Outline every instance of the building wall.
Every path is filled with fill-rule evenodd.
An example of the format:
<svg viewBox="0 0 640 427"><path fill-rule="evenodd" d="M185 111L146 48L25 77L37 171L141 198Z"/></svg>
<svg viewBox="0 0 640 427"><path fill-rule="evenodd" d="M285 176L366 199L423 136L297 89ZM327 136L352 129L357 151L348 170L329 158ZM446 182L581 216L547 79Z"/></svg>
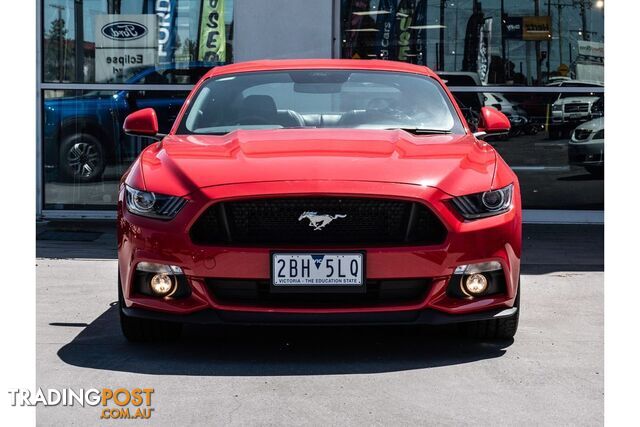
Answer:
<svg viewBox="0 0 640 427"><path fill-rule="evenodd" d="M333 54L333 2L329 0L322 1L312 0L272 0L268 1L260 0L241 0L236 3L235 14L235 32L234 47L236 61L244 61L260 59L301 58L331 58Z"/></svg>

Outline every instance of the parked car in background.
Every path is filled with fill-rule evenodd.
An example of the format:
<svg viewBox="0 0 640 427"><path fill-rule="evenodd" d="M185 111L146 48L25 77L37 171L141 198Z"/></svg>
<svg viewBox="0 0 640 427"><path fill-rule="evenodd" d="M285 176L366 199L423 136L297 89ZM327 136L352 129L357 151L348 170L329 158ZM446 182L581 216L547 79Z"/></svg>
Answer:
<svg viewBox="0 0 640 427"><path fill-rule="evenodd" d="M484 106L490 106L497 109L505 114L509 118L512 127L508 135L495 136L489 139L504 139L510 136L515 136L523 133L530 134L535 134L542 129L543 119L534 120L526 110L519 104L510 99L502 93L462 92L457 91L452 93L471 127L477 126L479 118L479 111ZM439 77L443 80L448 87L479 87L484 86L476 72L437 72Z"/></svg>
<svg viewBox="0 0 640 427"><path fill-rule="evenodd" d="M604 118L601 117L579 125L572 133L568 148L569 164L583 167L590 173L597 176L602 176L604 172Z"/></svg>
<svg viewBox="0 0 640 427"><path fill-rule="evenodd" d="M187 91L153 91L145 90L118 91L96 90L83 93L74 91L59 98L52 98L44 100L44 166L47 173L56 174L59 179L77 182L90 182L100 179L107 165L115 162L135 158L142 147L135 143L123 144L122 123L127 114L140 108L152 107L156 109L161 131L167 132L175 119L188 93ZM171 64L160 67L133 67L125 69L126 75L113 79L126 84L194 84L211 68L211 64L198 63Z"/></svg>
<svg viewBox="0 0 640 427"><path fill-rule="evenodd" d="M590 120L600 115L594 105L602 97L595 93L584 95L576 95L563 93L559 95L555 102L552 104L548 130L550 139L556 139L570 135L573 129L580 124ZM549 84L546 86L555 87L585 87L602 86L601 83L587 81L565 80L561 80Z"/></svg>
<svg viewBox="0 0 640 427"><path fill-rule="evenodd" d="M533 121L528 114L518 103L514 102L501 93L484 93L484 105L496 108L508 117L511 123L511 129L508 136L517 136L521 134L528 134L530 135L538 133L542 128L540 124Z"/></svg>

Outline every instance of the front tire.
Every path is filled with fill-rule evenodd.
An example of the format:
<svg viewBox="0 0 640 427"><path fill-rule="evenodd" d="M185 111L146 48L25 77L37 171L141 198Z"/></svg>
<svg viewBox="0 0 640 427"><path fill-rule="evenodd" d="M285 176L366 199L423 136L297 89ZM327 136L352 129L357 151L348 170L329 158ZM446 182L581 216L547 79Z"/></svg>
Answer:
<svg viewBox="0 0 640 427"><path fill-rule="evenodd" d="M61 177L63 180L84 183L92 182L100 179L105 169L106 164L104 150L101 142L93 135L86 133L78 133L65 137L60 145L59 164Z"/></svg>
<svg viewBox="0 0 640 427"><path fill-rule="evenodd" d="M520 284L518 284L518 289L516 299L513 306L519 308L512 317L470 322L463 325L464 331L466 335L472 338L488 340L499 339L512 339L515 335L518 329L520 309Z"/></svg>
<svg viewBox="0 0 640 427"><path fill-rule="evenodd" d="M133 317L126 315L123 310L124 302L120 280L118 280L118 306L121 330L126 339L131 342L160 342L175 341L180 337L182 330L182 324L177 322L169 322Z"/></svg>

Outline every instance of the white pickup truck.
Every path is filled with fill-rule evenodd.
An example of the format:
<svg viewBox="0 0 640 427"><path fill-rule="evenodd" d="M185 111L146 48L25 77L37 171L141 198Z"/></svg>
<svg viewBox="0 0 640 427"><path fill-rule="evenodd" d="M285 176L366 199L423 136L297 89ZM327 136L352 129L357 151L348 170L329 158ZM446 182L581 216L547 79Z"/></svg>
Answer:
<svg viewBox="0 0 640 427"><path fill-rule="evenodd" d="M567 135L580 124L590 120L599 116L600 112L595 110L594 106L600 99L602 94L591 92L587 92L583 94L561 94L552 105L549 123L549 137L552 139L557 139ZM570 80L564 80L551 83L547 86L564 87L585 87L602 86L602 84L597 82Z"/></svg>

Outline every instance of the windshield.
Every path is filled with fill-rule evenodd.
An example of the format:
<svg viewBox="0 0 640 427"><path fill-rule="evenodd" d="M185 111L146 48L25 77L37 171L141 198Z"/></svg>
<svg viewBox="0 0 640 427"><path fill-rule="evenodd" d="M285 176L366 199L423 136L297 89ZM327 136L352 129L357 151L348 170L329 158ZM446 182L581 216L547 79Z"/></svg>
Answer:
<svg viewBox="0 0 640 427"><path fill-rule="evenodd" d="M179 134L222 134L238 129L323 128L395 129L401 128L410 131L428 133L464 133L463 127L448 97L438 82L431 78L415 74L371 71L327 70L305 70L301 71L256 72L223 76L211 79L204 83L192 101L178 129Z"/></svg>

